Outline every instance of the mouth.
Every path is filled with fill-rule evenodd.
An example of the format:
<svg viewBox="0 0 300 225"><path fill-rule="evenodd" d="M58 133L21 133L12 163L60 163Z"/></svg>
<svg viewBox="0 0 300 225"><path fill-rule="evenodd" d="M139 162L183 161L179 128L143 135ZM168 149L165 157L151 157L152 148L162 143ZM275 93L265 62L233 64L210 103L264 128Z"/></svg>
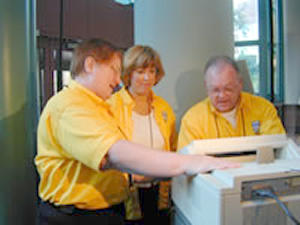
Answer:
<svg viewBox="0 0 300 225"><path fill-rule="evenodd" d="M143 86L146 87L151 87L153 85L150 83L144 83Z"/></svg>
<svg viewBox="0 0 300 225"><path fill-rule="evenodd" d="M228 107L229 105L229 103L227 102L219 102L216 104L220 107Z"/></svg>

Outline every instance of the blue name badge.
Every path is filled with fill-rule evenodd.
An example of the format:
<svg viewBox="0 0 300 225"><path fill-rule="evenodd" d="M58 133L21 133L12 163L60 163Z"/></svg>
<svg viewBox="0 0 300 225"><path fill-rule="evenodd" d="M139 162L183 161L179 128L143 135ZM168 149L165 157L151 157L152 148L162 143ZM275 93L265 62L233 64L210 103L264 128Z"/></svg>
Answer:
<svg viewBox="0 0 300 225"><path fill-rule="evenodd" d="M252 121L252 127L255 134L259 134L260 132L260 121L258 120L254 120L256 121Z"/></svg>

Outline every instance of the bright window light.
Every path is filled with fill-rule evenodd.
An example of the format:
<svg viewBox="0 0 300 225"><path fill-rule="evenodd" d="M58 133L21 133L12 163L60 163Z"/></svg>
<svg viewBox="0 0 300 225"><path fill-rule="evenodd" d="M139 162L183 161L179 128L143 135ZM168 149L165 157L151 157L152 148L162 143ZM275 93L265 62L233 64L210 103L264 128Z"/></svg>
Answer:
<svg viewBox="0 0 300 225"><path fill-rule="evenodd" d="M115 2L125 5L132 4L134 3L134 0L115 0Z"/></svg>

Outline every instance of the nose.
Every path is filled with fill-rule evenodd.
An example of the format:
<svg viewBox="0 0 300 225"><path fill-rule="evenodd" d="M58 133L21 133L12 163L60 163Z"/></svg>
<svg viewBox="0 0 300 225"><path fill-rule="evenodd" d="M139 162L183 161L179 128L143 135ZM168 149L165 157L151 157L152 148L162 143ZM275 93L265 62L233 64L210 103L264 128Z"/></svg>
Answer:
<svg viewBox="0 0 300 225"><path fill-rule="evenodd" d="M219 93L219 97L224 97L225 96L223 91L220 91Z"/></svg>
<svg viewBox="0 0 300 225"><path fill-rule="evenodd" d="M221 98L222 98L226 97L227 93L226 95L226 91L222 90L221 89L218 93L218 97Z"/></svg>
<svg viewBox="0 0 300 225"><path fill-rule="evenodd" d="M148 73L144 73L144 79L145 81L149 80L149 76Z"/></svg>

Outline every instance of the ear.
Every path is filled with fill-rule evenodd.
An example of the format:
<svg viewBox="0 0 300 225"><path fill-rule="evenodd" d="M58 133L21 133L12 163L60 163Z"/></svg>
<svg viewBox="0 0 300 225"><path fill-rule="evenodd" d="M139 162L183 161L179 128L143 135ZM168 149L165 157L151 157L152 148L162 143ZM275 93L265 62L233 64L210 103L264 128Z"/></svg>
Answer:
<svg viewBox="0 0 300 225"><path fill-rule="evenodd" d="M86 73L91 73L94 69L95 64L96 66L96 62L94 58L90 56L89 56L85 59L84 64L84 69Z"/></svg>

